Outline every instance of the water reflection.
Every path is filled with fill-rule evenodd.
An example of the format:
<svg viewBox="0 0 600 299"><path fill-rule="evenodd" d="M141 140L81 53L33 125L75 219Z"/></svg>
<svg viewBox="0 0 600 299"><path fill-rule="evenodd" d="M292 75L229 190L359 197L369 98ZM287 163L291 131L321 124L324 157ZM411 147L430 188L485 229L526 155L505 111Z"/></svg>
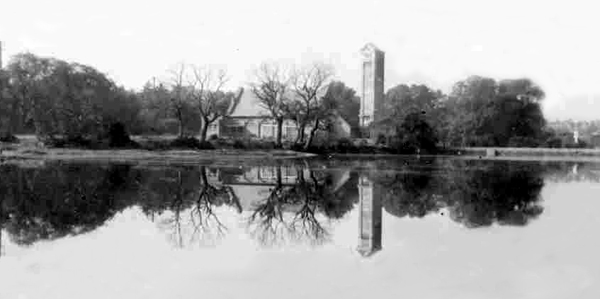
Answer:
<svg viewBox="0 0 600 299"><path fill-rule="evenodd" d="M373 178L384 187L384 206L387 212L398 217L423 217L430 213L439 211L443 208L449 211L451 219L468 227L488 226L494 223L516 225L524 225L542 213L542 208L540 204L540 192L544 184L542 166L534 164L517 164L505 161L484 163L477 161L454 161L446 160L443 165L438 165L437 169L429 168L416 173L406 172L399 172L389 175L378 175Z"/></svg>
<svg viewBox="0 0 600 299"><path fill-rule="evenodd" d="M229 230L222 218L222 209L233 211L250 236L264 247L283 246L295 243L319 246L331 241L333 224L358 208L358 252L366 257L382 249L382 210L394 217L425 217L432 213L448 213L451 219L469 228L485 227L493 224L523 226L540 216L543 211L540 195L545 181L599 180L600 176L594 165L567 163L527 163L430 159L426 160L390 160L383 164L356 163L307 161L255 167L208 167L204 166L142 167L129 165L55 164L45 167L30 168L5 165L0 167L0 254L5 252L5 237L18 246L27 246L41 240L49 240L86 233L102 226L119 212L130 206L139 206L146 217L157 225L175 247L218 245Z"/></svg>
<svg viewBox="0 0 600 299"><path fill-rule="evenodd" d="M373 184L374 183L365 176L361 176L359 183L359 192L360 196L359 209L359 244L357 250L362 256L370 256L378 251L382 249L381 239L382 237L382 211L380 187Z"/></svg>

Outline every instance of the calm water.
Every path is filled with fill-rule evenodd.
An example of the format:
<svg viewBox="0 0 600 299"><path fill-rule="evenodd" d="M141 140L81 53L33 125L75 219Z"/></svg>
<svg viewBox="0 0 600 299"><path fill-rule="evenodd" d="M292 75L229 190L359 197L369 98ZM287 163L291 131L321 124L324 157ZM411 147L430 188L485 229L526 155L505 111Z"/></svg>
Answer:
<svg viewBox="0 0 600 299"><path fill-rule="evenodd" d="M409 158L373 161L335 160L286 161L268 165L211 167L207 166L159 166L49 163L36 167L0 166L0 298L368 298L600 298L600 183L600 163L522 162Z"/></svg>

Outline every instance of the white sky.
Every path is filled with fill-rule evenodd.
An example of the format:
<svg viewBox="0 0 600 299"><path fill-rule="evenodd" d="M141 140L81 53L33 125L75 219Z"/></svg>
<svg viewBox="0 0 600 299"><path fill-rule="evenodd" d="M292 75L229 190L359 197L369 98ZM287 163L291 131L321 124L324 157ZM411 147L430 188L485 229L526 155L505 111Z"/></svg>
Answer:
<svg viewBox="0 0 600 299"><path fill-rule="evenodd" d="M473 74L501 77L527 76L537 81L548 94L545 109L548 119L561 118L591 119L600 117L600 84L597 84L600 70L600 44L596 42L600 19L593 1L578 0L560 1L509 0L495 1L454 0L360 1L306 1L237 0L200 1L196 0L140 1L109 0L88 2L70 0L36 1L29 0L11 1L0 4L0 40L4 41L4 60L16 53L28 50L34 53L89 64L108 74L119 83L131 88L139 88L153 76L163 77L167 68L180 61L197 64L215 64L225 66L232 77L232 86L248 83L254 65L266 60L282 60L291 63L299 63L319 59L332 63L336 68L338 77L357 90L360 75L358 50L367 42L373 42L386 52L386 88L402 83L426 83L447 92L452 83Z"/></svg>

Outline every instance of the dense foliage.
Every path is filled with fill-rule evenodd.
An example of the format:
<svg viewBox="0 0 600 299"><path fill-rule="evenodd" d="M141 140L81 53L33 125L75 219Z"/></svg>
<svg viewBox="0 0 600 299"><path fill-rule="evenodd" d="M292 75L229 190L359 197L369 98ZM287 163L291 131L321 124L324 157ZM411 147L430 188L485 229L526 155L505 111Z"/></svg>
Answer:
<svg viewBox="0 0 600 299"><path fill-rule="evenodd" d="M52 58L40 57L30 53L23 53L14 56L4 69L0 70L0 135L3 141L16 141L14 134L33 133L49 144L67 146L80 145L89 146L126 147L135 145L129 138L129 134L174 134L187 143L197 135L201 143L206 145L208 127L220 117L230 115L239 103L243 89L237 92L223 90L228 78L224 71L213 72L209 69L181 64L169 72L170 80L151 80L139 91L125 90L93 67ZM548 124L540 108L545 93L536 83L527 78L500 80L477 76L472 76L456 83L448 95L422 84L400 84L389 89L385 94L383 106L383 119L373 124L377 141L397 152L432 152L441 147L487 146L506 147L584 147L590 143L590 136L600 130L596 123L555 122ZM279 127L285 118L296 122L299 127L295 148L306 150L319 145L312 141L317 130L328 130L331 117L341 116L348 122L357 137L360 101L355 91L339 81L332 81L333 70L324 65L316 65L288 74L276 66L265 65L262 74L248 91L256 94L277 120ZM574 130L580 131L582 138L577 144L572 137ZM275 146L280 148L283 144L279 135ZM206 148L195 144L192 148Z"/></svg>

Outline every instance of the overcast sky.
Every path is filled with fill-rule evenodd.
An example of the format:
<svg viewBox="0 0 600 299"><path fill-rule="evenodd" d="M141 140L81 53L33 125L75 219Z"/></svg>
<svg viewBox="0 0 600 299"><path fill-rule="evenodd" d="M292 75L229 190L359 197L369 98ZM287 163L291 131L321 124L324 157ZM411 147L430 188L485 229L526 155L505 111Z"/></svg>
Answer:
<svg viewBox="0 0 600 299"><path fill-rule="evenodd" d="M334 64L338 78L357 89L360 78L360 56L358 51L366 42L372 42L386 52L386 88L402 83L425 83L448 92L453 82L474 74L502 78L527 76L539 83L547 93L545 111L548 118L600 119L600 47L599 40L600 19L594 1L572 0L539 1L529 0L480 1L470 0L346 1L305 0L301 1L243 0L200 1L196 0L144 1L109 0L99 1L62 0L44 1L21 0L0 4L0 39L4 41L4 59L18 52L27 51L92 65L126 87L138 89L153 76L161 77L169 67L178 62L220 65L227 68L233 88L251 81L251 70L262 61L271 60L298 63L320 60Z"/></svg>

